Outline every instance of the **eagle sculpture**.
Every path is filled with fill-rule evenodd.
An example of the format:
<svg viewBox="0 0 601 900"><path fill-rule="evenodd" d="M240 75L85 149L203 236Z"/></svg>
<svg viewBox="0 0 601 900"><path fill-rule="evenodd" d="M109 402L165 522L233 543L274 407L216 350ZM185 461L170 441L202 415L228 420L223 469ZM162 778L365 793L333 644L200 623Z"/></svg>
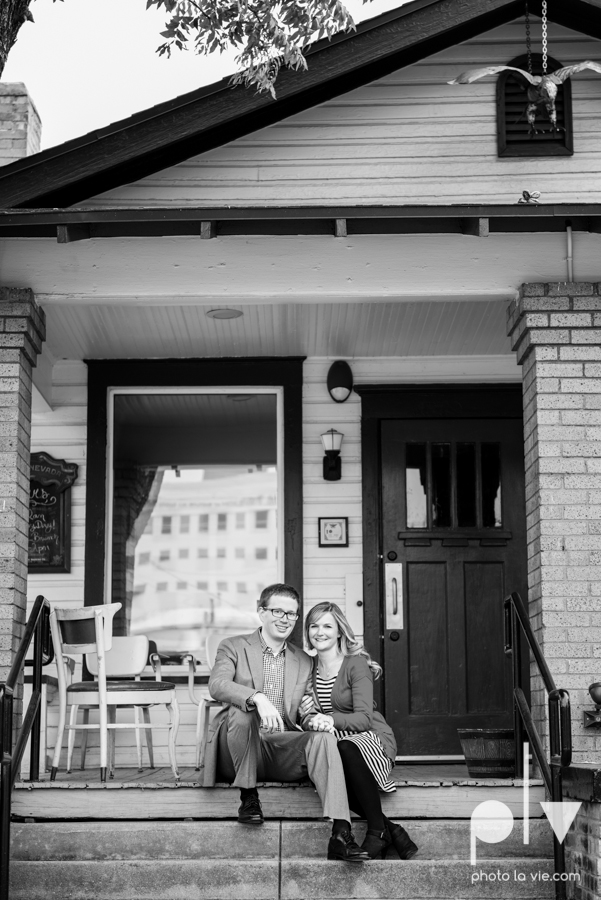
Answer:
<svg viewBox="0 0 601 900"><path fill-rule="evenodd" d="M540 107L545 107L554 132L558 129L557 122L556 101L558 90L558 86L572 76L587 69L594 71L601 74L601 64L593 61L588 60L577 64L560 68L550 74L536 75L512 66L500 65L468 70L448 83L453 85L458 84L469 84L484 77L506 71L515 72L529 83L527 91L528 103L526 110L526 117L529 124L531 134L538 133L535 125L537 113Z"/></svg>

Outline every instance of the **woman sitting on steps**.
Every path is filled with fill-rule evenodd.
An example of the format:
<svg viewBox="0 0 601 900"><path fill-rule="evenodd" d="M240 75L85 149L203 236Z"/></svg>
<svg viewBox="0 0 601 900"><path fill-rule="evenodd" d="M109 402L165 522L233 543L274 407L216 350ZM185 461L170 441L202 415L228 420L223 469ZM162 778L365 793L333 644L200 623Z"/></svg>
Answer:
<svg viewBox="0 0 601 900"><path fill-rule="evenodd" d="M311 608L305 622L305 643L317 651L312 676L312 691L303 700L299 710L304 730L331 731L338 737L338 748L343 764L350 808L367 822L367 832L362 847L371 859L384 858L388 846L394 845L401 859L407 860L416 855L418 848L402 826L394 823L383 814L379 791L394 792L396 788L390 777L396 754L396 742L392 730L381 715L373 709L373 678L381 675L382 670L356 639L350 626L339 607L335 603L323 602Z"/></svg>

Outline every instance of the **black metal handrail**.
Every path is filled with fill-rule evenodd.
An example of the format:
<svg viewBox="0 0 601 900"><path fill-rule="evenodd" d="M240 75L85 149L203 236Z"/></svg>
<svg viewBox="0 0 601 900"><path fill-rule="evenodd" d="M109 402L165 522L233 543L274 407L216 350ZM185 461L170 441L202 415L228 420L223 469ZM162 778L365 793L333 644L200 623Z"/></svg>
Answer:
<svg viewBox="0 0 601 900"><path fill-rule="evenodd" d="M505 653L512 657L513 680L516 774L519 778L524 776L522 751L525 730L552 802L562 802L562 769L570 765L572 756L571 714L569 693L563 689L557 689L554 680L532 628L528 614L520 595L514 592L504 600ZM548 695L550 746L550 760L548 760L523 689L521 644L519 640L518 625L520 626L535 661ZM563 875L565 871L565 854L563 845L554 834L554 860L556 873ZM565 882L560 880L555 882L556 899L563 900L566 895Z"/></svg>
<svg viewBox="0 0 601 900"><path fill-rule="evenodd" d="M40 731L40 713L42 689L42 667L53 660L53 651L49 627L50 603L40 594L36 599L6 681L0 688L0 900L8 900L9 890L11 794L28 738L31 737L30 750L30 781L39 781ZM13 716L14 694L32 640L34 641L32 694L13 747Z"/></svg>

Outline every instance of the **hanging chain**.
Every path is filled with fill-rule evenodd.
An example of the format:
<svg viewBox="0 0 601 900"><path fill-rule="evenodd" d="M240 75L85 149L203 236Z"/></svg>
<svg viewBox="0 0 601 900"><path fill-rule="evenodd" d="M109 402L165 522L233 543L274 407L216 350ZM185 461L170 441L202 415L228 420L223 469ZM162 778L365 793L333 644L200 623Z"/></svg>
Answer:
<svg viewBox="0 0 601 900"><path fill-rule="evenodd" d="M542 67L543 75L547 75L548 51L548 36L547 13L547 0L543 0L542 5Z"/></svg>
<svg viewBox="0 0 601 900"><path fill-rule="evenodd" d="M528 71L531 76L533 73L532 57L531 38L530 20L528 2L526 0L525 5L525 21L526 35L527 57Z"/></svg>

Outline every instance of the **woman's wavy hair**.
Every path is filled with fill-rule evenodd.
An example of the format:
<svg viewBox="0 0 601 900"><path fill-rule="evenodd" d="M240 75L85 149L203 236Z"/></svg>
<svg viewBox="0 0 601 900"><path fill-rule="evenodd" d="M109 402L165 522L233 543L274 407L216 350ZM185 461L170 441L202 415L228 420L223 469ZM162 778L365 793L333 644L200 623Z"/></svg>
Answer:
<svg viewBox="0 0 601 900"><path fill-rule="evenodd" d="M351 627L339 606L330 602L322 602L311 608L305 620L304 627L304 634L306 645L312 647L309 637L309 629L311 625L316 623L324 614L331 613L337 624L339 632L338 641L339 648L344 656L360 656L364 657L375 678L379 678L382 673L382 667L372 659L361 643L357 640Z"/></svg>

